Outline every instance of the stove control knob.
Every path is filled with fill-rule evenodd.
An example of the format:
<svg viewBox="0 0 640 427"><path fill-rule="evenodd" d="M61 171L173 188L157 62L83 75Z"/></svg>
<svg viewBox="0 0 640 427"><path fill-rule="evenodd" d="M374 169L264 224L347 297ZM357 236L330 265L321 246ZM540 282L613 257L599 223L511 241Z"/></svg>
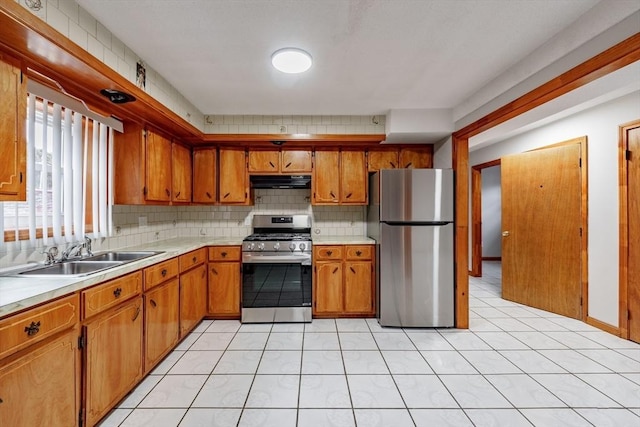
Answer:
<svg viewBox="0 0 640 427"><path fill-rule="evenodd" d="M280 247L280 243L278 242L276 242L273 246L273 250L275 251L279 251Z"/></svg>
<svg viewBox="0 0 640 427"><path fill-rule="evenodd" d="M258 250L263 251L265 248L265 244L263 243L259 243L258 246Z"/></svg>
<svg viewBox="0 0 640 427"><path fill-rule="evenodd" d="M299 245L300 251L304 251L305 247L306 247L305 243L300 243Z"/></svg>
<svg viewBox="0 0 640 427"><path fill-rule="evenodd" d="M289 246L289 248L291 252L295 251L296 247L295 243L290 243Z"/></svg>
<svg viewBox="0 0 640 427"><path fill-rule="evenodd" d="M251 252L252 251L255 249L255 243L250 243L248 244L248 248Z"/></svg>

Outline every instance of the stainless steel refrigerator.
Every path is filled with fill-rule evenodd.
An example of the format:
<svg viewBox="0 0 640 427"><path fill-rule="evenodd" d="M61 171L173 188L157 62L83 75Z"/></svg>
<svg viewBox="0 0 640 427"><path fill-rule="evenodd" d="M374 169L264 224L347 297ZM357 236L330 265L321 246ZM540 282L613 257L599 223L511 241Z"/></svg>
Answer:
<svg viewBox="0 0 640 427"><path fill-rule="evenodd" d="M392 169L374 173L370 179L370 201L367 218L369 237L376 240L378 266L377 285L378 319L381 326L412 327L454 327L454 198L453 171L449 169Z"/></svg>

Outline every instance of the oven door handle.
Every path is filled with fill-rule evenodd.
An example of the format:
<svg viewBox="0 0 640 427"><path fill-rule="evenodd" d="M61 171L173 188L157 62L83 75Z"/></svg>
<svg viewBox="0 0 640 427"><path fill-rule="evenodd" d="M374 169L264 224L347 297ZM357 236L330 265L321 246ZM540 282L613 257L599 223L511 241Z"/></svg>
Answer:
<svg viewBox="0 0 640 427"><path fill-rule="evenodd" d="M271 263L275 264L294 263L304 265L311 265L311 257L290 256L276 255L278 256L262 255L248 255L244 254L242 260L243 264L258 264Z"/></svg>

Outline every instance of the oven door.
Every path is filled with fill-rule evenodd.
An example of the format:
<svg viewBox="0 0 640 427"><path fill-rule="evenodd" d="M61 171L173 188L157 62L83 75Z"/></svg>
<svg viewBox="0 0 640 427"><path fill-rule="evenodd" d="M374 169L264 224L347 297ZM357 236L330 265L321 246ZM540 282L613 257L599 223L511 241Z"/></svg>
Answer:
<svg viewBox="0 0 640 427"><path fill-rule="evenodd" d="M263 256L243 256L242 273L242 322L246 323L279 322L311 322L312 286L312 269L309 258L273 256L260 254Z"/></svg>

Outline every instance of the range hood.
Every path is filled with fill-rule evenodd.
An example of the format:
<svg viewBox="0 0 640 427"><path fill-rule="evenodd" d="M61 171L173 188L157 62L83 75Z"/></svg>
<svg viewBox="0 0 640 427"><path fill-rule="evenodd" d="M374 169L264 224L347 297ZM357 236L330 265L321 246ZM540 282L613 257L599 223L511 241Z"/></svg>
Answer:
<svg viewBox="0 0 640 427"><path fill-rule="evenodd" d="M311 175L251 175L250 178L251 187L258 189L286 189L290 188L295 189L307 189L311 188Z"/></svg>

